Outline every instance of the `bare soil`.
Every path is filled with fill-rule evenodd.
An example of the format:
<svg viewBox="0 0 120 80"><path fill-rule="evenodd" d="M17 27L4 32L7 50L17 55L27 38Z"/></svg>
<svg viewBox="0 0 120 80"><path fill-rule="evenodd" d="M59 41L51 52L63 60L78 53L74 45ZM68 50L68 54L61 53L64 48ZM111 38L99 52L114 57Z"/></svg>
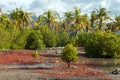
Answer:
<svg viewBox="0 0 120 80"><path fill-rule="evenodd" d="M40 54L35 60L32 56L32 54L36 51L32 50L16 50L12 51L0 52L0 80L52 80L67 79L72 80L70 79L79 80L112 80L112 77L108 74L107 74L103 71L94 69L95 67L99 67L99 65L87 64L81 64L84 63L89 62L89 59L79 59L71 65L71 69L68 69L67 64L63 62L60 58L60 56L45 54Z"/></svg>

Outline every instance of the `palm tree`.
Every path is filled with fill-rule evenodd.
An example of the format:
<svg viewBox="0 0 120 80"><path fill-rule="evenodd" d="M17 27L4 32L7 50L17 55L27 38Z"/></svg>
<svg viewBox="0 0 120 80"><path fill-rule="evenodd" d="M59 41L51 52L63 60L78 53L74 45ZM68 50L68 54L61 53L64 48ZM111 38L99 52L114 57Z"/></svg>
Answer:
<svg viewBox="0 0 120 80"><path fill-rule="evenodd" d="M49 28L54 28L58 26L56 26L59 20L60 20L60 16L59 15L56 11L48 10L48 11L43 13L43 14L38 17L38 21L40 25L43 24L47 24Z"/></svg>
<svg viewBox="0 0 120 80"><path fill-rule="evenodd" d="M107 11L106 8L99 8L99 11L98 9L96 13L99 21L99 28L101 31L102 27L103 21L109 19L110 17L109 18L108 13L110 13L110 11Z"/></svg>
<svg viewBox="0 0 120 80"><path fill-rule="evenodd" d="M116 16L115 17L114 20L115 18L114 27L114 31L116 31L120 29L120 15Z"/></svg>
<svg viewBox="0 0 120 80"><path fill-rule="evenodd" d="M21 29L24 27L29 27L32 21L32 18L31 20L30 15L31 13L24 12L21 8L16 8L16 10L14 10L11 12L10 13L10 18L13 24L15 24L15 26L19 27Z"/></svg>
<svg viewBox="0 0 120 80"><path fill-rule="evenodd" d="M17 7L15 11L14 9L11 13L10 11L10 18L13 24L16 24L14 25L20 28L23 27L21 25L22 23L21 18L23 17L23 13L21 12L24 12L20 9L18 8Z"/></svg>
<svg viewBox="0 0 120 80"><path fill-rule="evenodd" d="M90 20L92 29L96 28L95 27L95 22L97 19L97 15L95 11L92 11L91 13L91 17L90 15L91 19Z"/></svg>
<svg viewBox="0 0 120 80"><path fill-rule="evenodd" d="M84 31L87 32L88 32L89 29L91 29L90 24L89 18L87 14L85 14L81 16L81 21L82 19L81 25L81 29L82 27Z"/></svg>
<svg viewBox="0 0 120 80"><path fill-rule="evenodd" d="M69 34L72 24L73 26L73 19L74 21L73 13L70 11L68 11L64 13L64 18L62 28L63 26L65 32L66 30Z"/></svg>
<svg viewBox="0 0 120 80"><path fill-rule="evenodd" d="M81 10L77 7L74 7L74 14L73 12L74 20L74 26L76 31L74 32L77 32L82 29L82 30L86 31L84 30L88 31L89 27L89 17L85 14L81 14Z"/></svg>
<svg viewBox="0 0 120 80"><path fill-rule="evenodd" d="M74 22L75 32L75 36L77 34L79 29L81 25L81 11L78 7L74 7L74 14L73 12Z"/></svg>

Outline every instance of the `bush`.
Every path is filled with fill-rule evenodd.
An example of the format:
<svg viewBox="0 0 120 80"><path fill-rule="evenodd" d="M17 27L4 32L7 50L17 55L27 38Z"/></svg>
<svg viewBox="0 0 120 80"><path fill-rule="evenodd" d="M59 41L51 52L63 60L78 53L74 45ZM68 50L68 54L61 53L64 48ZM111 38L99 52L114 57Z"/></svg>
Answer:
<svg viewBox="0 0 120 80"><path fill-rule="evenodd" d="M27 40L26 47L25 45L26 49L34 49L32 50L37 49L43 49L45 46L43 42L43 36L42 36L40 31L38 30L31 32L28 37Z"/></svg>
<svg viewBox="0 0 120 80"><path fill-rule="evenodd" d="M9 26L7 29L8 32L10 37L9 42L10 40L10 49L18 49L19 47L16 43L16 42L19 37L18 37L20 34L20 30L15 26Z"/></svg>
<svg viewBox="0 0 120 80"><path fill-rule="evenodd" d="M75 42L75 46L76 45L80 47L85 47L86 43L87 44L89 37L91 37L93 34L90 32L84 33L86 32L83 31L79 32L79 33L76 38Z"/></svg>
<svg viewBox="0 0 120 80"><path fill-rule="evenodd" d="M38 51L35 51L32 55L33 58L37 58L39 55Z"/></svg>
<svg viewBox="0 0 120 80"><path fill-rule="evenodd" d="M90 56L91 57L105 57L116 58L120 58L120 36L119 38L117 34L112 34L114 33L108 32L97 31L95 32L90 36L87 36L87 39L85 47L86 54Z"/></svg>
<svg viewBox="0 0 120 80"><path fill-rule="evenodd" d="M25 30L24 28L21 32L20 30L20 33L13 42L11 46L12 49L24 49L27 42L27 38L30 33L31 33L32 29L25 28Z"/></svg>
<svg viewBox="0 0 120 80"><path fill-rule="evenodd" d="M5 50L10 48L10 37L8 31L6 31L2 29L0 29L0 50Z"/></svg>
<svg viewBox="0 0 120 80"><path fill-rule="evenodd" d="M58 34L57 46L63 46L67 45L69 38L69 36L67 32L62 32Z"/></svg>
<svg viewBox="0 0 120 80"><path fill-rule="evenodd" d="M73 37L69 37L68 43L71 44L75 45L75 43L76 37L74 35Z"/></svg>
<svg viewBox="0 0 120 80"><path fill-rule="evenodd" d="M75 47L71 44L67 44L63 50L62 54L61 55L61 59L67 63L68 64L68 68L70 68L70 66L71 62L72 62L78 59L77 54L78 56L78 52L76 47Z"/></svg>
<svg viewBox="0 0 120 80"><path fill-rule="evenodd" d="M46 26L42 26L40 29L41 33L43 37L44 45L45 43L46 47L55 47L57 43L57 36L56 32L52 29L50 29Z"/></svg>

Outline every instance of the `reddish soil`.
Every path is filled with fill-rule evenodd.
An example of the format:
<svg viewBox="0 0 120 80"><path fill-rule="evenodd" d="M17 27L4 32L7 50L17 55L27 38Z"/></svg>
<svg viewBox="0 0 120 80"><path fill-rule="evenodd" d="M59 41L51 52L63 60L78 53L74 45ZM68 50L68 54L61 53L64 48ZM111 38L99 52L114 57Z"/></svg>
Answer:
<svg viewBox="0 0 120 80"><path fill-rule="evenodd" d="M41 78L47 78L45 79L51 78L55 78L59 79L59 78L63 79L70 78L68 79L73 78L94 78L101 79L110 80L110 76L109 76L103 72L95 69L93 69L93 67L97 67L100 65L84 64L81 63L85 63L90 61L86 59L78 60L73 64L72 63L71 69L69 69L67 68L67 64L63 62L60 58L61 57L57 57L53 55L49 55L41 54L36 58L36 61L32 56L32 54L36 51L32 50L16 50L14 51L1 52L0 55L0 65L4 65L9 64L9 65L16 64L27 64L25 65L29 64L33 65L39 63L39 64L42 63L48 63L46 62L58 64L58 66L55 66L49 69L44 68L40 69L38 69L28 70L29 73L41 73L41 75L37 75Z"/></svg>
<svg viewBox="0 0 120 80"><path fill-rule="evenodd" d="M0 54L0 64L33 64L34 62L34 57L33 59L32 54L36 51L30 50L23 50L19 51L21 50L15 50L17 51L12 51L0 52L3 54ZM42 58L40 55L38 58L38 60Z"/></svg>

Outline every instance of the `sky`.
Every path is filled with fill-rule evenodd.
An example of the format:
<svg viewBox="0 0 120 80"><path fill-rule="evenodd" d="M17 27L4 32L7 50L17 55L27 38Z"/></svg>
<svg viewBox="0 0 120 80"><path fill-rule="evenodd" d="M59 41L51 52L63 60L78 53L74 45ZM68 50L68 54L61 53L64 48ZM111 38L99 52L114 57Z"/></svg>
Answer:
<svg viewBox="0 0 120 80"><path fill-rule="evenodd" d="M17 8L21 8L26 11L36 13L34 14L39 15L41 14L49 9L51 9L58 12L61 15L65 14L63 13L70 10L73 10L73 7L77 6L77 7L81 8L82 13L88 14L89 15L92 10L95 10L100 7L104 7L108 10L112 12L111 13L110 15L114 16L115 15L120 15L120 0L0 0L0 8L2 8L2 11L5 12L10 13L8 12Z"/></svg>

